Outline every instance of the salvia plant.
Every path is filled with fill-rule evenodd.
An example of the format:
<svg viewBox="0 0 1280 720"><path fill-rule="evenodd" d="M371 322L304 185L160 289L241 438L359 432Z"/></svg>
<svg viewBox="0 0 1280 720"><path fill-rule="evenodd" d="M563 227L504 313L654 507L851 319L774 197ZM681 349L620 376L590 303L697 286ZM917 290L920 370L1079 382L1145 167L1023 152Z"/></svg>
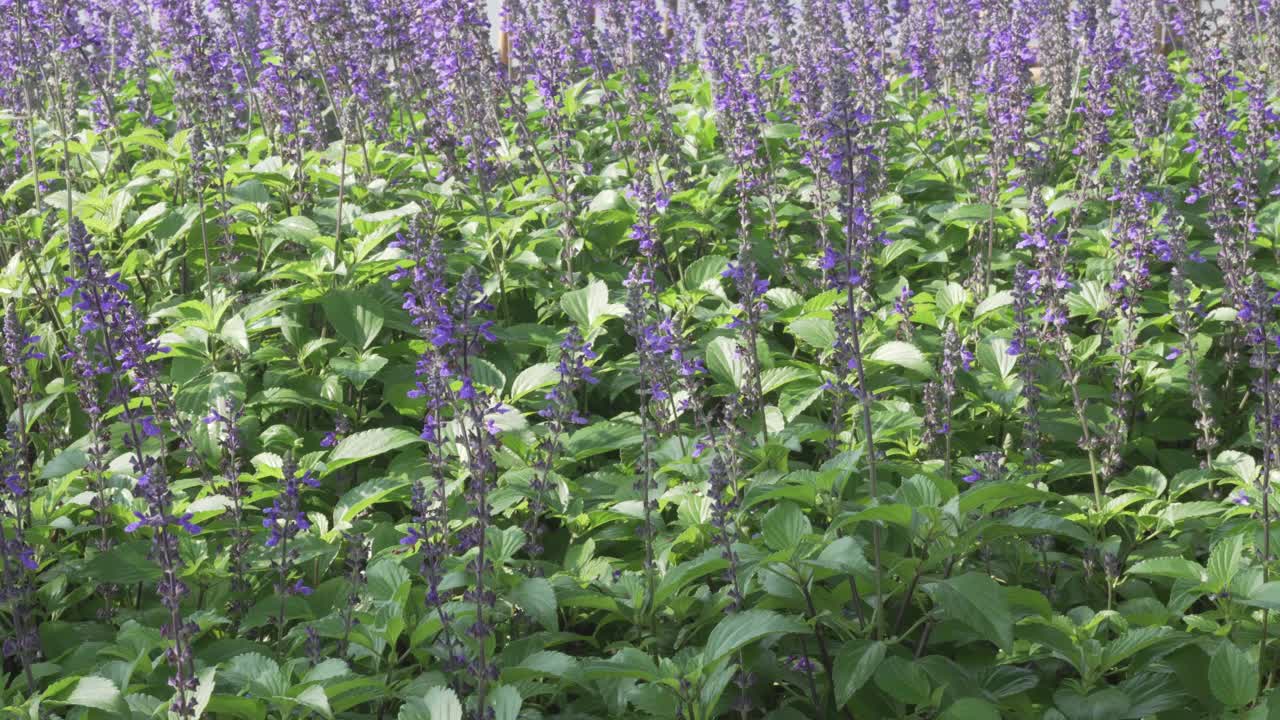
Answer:
<svg viewBox="0 0 1280 720"><path fill-rule="evenodd" d="M1280 2L1269 0L311 0L0 0L0 716L18 718L457 720L640 718L691 720L1267 718L1280 712L1280 588L1275 488L1280 474Z"/></svg>

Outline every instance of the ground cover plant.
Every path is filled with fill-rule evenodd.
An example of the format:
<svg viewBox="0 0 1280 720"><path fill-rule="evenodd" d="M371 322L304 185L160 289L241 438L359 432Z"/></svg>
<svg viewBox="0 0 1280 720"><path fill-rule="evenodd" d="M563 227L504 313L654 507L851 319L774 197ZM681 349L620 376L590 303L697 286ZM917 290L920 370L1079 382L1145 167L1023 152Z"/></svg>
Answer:
<svg viewBox="0 0 1280 720"><path fill-rule="evenodd" d="M1268 718L1280 712L1273 482L1280 439L1280 2L1243 0L1215 10L1194 0L894 0L510 1L496 22L469 0L0 0L0 298L3 302L0 536L5 718L398 718L404 720L579 718Z"/></svg>

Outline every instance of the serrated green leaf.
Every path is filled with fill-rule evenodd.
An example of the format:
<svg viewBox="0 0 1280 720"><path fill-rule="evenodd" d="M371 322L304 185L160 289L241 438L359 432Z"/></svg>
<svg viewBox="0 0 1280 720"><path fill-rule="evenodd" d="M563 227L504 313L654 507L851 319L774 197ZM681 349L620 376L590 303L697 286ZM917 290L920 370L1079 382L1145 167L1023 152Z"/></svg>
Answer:
<svg viewBox="0 0 1280 720"><path fill-rule="evenodd" d="M842 707L869 680L873 677L885 656L887 648L884 643L877 641L851 641L841 648L834 661L833 677L837 703Z"/></svg>
<svg viewBox="0 0 1280 720"><path fill-rule="evenodd" d="M521 608L536 620L545 629L553 632L559 630L556 596L551 584L546 578L527 578L511 591L511 597L515 604Z"/></svg>
<svg viewBox="0 0 1280 720"><path fill-rule="evenodd" d="M1247 652L1240 649L1228 639L1223 639L1210 660L1208 671L1209 685L1215 698L1231 709L1240 707L1254 700L1257 696L1259 684L1259 676L1257 664Z"/></svg>
<svg viewBox="0 0 1280 720"><path fill-rule="evenodd" d="M801 539L813 531L811 523L800 508L795 503L783 501L774 506L764 517L762 527L765 542L771 549L778 551L795 549Z"/></svg>
<svg viewBox="0 0 1280 720"><path fill-rule="evenodd" d="M928 584L923 587L934 599L937 605L951 618L967 626L980 636L993 642L1006 652L1013 652L1013 620L1005 593L988 575L977 573L968 573L944 581Z"/></svg>

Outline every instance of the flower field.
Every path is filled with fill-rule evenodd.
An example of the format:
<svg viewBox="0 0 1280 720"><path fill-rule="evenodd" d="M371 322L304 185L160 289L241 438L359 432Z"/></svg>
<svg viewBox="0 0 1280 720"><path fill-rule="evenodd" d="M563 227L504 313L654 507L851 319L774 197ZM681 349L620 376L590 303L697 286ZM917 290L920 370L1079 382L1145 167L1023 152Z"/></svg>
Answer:
<svg viewBox="0 0 1280 720"><path fill-rule="evenodd" d="M1239 0L1222 7L1180 0L510 0L495 17L478 0L0 0L0 395L4 434L0 446L0 718L491 720L1180 719L1280 717L1280 534L1275 530L1280 424L1280 1Z"/></svg>

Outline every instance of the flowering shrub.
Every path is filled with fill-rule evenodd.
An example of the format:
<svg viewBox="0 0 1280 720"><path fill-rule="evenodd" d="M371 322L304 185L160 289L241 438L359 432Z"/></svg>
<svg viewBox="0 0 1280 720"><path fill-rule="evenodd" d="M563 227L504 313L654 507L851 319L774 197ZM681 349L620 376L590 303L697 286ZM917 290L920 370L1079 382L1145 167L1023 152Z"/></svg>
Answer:
<svg viewBox="0 0 1280 720"><path fill-rule="evenodd" d="M550 0L511 3L494 19L474 0L0 0L0 404L0 615L4 717L487 720L554 718L1263 718L1280 711L1274 484L1280 438L1280 2L1243 0L1217 10L1192 0L844 0L837 2Z"/></svg>

